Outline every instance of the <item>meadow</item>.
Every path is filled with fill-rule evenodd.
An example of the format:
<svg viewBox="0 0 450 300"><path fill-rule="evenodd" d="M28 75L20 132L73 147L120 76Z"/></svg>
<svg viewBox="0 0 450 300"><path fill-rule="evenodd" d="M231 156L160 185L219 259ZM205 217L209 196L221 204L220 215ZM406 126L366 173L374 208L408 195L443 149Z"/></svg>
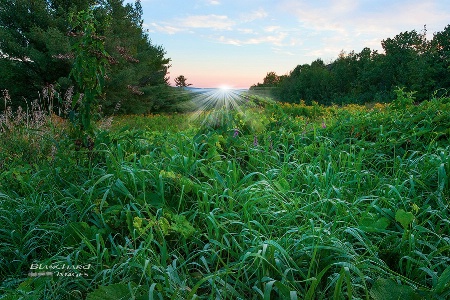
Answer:
<svg viewBox="0 0 450 300"><path fill-rule="evenodd" d="M412 95L399 90L395 101L389 104L330 106L279 103L251 96L239 108L206 112L194 119L188 114L121 116L98 123L92 148L78 147L71 137L71 127L67 121L36 111L14 115L6 110L1 119L0 171L0 299L376 299L448 299L450 294L450 98L443 95L414 105Z"/></svg>

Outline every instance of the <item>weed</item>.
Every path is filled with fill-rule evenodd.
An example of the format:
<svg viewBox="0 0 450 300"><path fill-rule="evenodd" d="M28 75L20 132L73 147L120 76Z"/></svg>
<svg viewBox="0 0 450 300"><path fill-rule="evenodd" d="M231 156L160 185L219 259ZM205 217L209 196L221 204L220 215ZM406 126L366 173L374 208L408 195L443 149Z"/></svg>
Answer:
<svg viewBox="0 0 450 300"><path fill-rule="evenodd" d="M0 291L12 299L28 296L37 299L107 299L108 295L130 299L260 299L387 299L391 297L444 299L449 297L450 252L450 191L449 102L447 97L436 97L417 106L406 103L402 109L376 104L370 109L363 106L327 107L260 102L261 107L251 107L251 120L237 113L216 129L201 127L201 122L188 123L189 115L180 114L118 117L111 120L111 127L94 130L94 146L89 156L86 149L76 150L67 133L71 128L45 125L37 131L24 130L32 115L3 115L4 130L1 142L3 171L0 176L0 276L5 279L0 286ZM82 266L90 265L88 272L76 271L76 277L28 275L31 264ZM9 121L16 118L22 125Z"/></svg>

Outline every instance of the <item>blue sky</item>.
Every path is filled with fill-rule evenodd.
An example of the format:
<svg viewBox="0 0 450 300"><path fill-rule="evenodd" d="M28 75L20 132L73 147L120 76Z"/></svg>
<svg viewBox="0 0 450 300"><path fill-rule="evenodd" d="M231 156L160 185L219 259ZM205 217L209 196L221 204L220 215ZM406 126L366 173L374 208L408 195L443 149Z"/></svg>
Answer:
<svg viewBox="0 0 450 300"><path fill-rule="evenodd" d="M450 22L450 0L431 1L405 0L396 1L342 0L337 1L325 0L204 0L184 1L180 0L142 0L144 25L153 44L162 45L171 61L170 76L172 85L175 77L183 74L195 87L214 87L226 85L238 88L245 88L262 81L268 71L273 71L280 75L287 74L299 64L310 63L319 57L326 62L334 60L341 51L349 52L353 50L358 53L365 47L382 51L381 41L404 31L416 30L421 31L426 23L429 39L436 31L442 31ZM134 1L125 0L124 3L134 3Z"/></svg>

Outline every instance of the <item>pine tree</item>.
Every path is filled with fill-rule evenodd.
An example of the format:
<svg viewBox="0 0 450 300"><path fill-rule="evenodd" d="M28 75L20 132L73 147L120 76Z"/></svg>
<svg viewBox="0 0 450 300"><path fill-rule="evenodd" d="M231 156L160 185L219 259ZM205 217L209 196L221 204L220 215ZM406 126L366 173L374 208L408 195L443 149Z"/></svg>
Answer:
<svg viewBox="0 0 450 300"><path fill-rule="evenodd" d="M62 92L74 84L69 75L74 59L71 49L77 38L70 27L69 16L91 7L99 24L104 24L97 29L97 34L105 39L105 51L110 54L110 66L106 71L103 107L112 110L120 101L122 109L126 112L143 113L155 109L163 109L171 106L168 81L167 77L170 59L164 57L166 53L162 46L154 46L142 27L142 7L139 0L134 5L128 4L124 5L122 0L105 0L101 1L83 0L70 1L64 0L0 0L0 88L9 90L15 106L24 105L22 99L35 99L44 87L51 84L57 85Z"/></svg>

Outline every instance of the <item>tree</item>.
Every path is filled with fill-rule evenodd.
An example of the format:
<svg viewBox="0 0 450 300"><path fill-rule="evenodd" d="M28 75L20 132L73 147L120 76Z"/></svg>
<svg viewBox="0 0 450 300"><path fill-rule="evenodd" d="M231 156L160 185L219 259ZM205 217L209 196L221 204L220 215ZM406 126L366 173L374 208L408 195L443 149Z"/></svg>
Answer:
<svg viewBox="0 0 450 300"><path fill-rule="evenodd" d="M119 101L123 111L138 113L147 112L152 109L169 107L172 103L169 96L168 71L170 59L166 58L164 48L153 45L142 27L142 8L139 0L134 5L128 4L124 5L122 0L77 0L73 1L61 0L0 0L0 70L0 88L9 90L15 106L24 105L22 99L36 99L42 88L50 84L57 84L62 92L74 84L73 79L68 77L74 60L74 54L71 50L77 39L73 34L68 15L91 8L98 23L103 24L110 18L110 26L98 26L97 35L103 38L105 49L110 55L110 67L106 69L103 107L111 110Z"/></svg>
<svg viewBox="0 0 450 300"><path fill-rule="evenodd" d="M421 33L414 30L410 31L402 32L393 38L388 38L382 41L382 46L385 52L384 63L385 76L391 81L389 85L394 89L398 86L406 87L411 90L415 90L419 92L416 96L421 99L426 98L428 93L426 86L426 82L430 76L429 72L428 63L426 59L428 51L429 44L426 38L426 27Z"/></svg>
<svg viewBox="0 0 450 300"><path fill-rule="evenodd" d="M103 92L105 76L105 68L108 64L109 55L104 48L104 38L97 35L98 24L94 18L92 9L85 11L80 11L74 18L72 25L74 28L79 30L80 37L79 42L74 45L73 49L75 50L73 66L70 75L74 80L76 84L78 92L75 99L78 99L78 103L72 102L71 121L77 125L80 134L92 134L92 124L91 122L92 110L97 107L99 99ZM77 106L78 114L75 114L75 106Z"/></svg>
<svg viewBox="0 0 450 300"><path fill-rule="evenodd" d="M441 89L439 88L448 89L450 86L450 25L448 25L443 29L445 30L435 33L431 42L430 43L430 54L432 57L432 63L433 73L431 78L435 84L435 89Z"/></svg>
<svg viewBox="0 0 450 300"><path fill-rule="evenodd" d="M263 81L263 85L268 86L275 86L279 83L280 79L278 75L275 72L271 71L266 74L266 76Z"/></svg>
<svg viewBox="0 0 450 300"><path fill-rule="evenodd" d="M357 57L353 50L349 53L341 52L338 57L329 67L331 72L333 84L333 97L337 98L341 97L346 94L351 94L354 83L357 77Z"/></svg>
<svg viewBox="0 0 450 300"><path fill-rule="evenodd" d="M169 109L173 104L174 98L170 96L168 72L170 59L165 57L166 52L162 46L153 45L142 27L142 8L137 0L134 6L128 4L124 6L122 0L108 0L104 8L105 13L109 14L112 20L111 25L105 33L105 49L113 57L113 62L107 72L108 78L105 83L105 96L104 107L109 111L113 110L117 103L121 103L121 111L127 113L147 113L151 111Z"/></svg>
<svg viewBox="0 0 450 300"><path fill-rule="evenodd" d="M9 89L13 102L13 106L24 105L23 98L37 98L39 91L48 84L68 80L71 65L70 61L62 61L55 58L58 54L70 52L70 41L66 34L68 25L61 26L67 23L67 14L63 17L50 8L47 1L7 0L0 0L0 49L4 55L0 60L0 89Z"/></svg>
<svg viewBox="0 0 450 300"><path fill-rule="evenodd" d="M336 60L326 65L320 58L309 64L298 65L287 76L278 78L274 72L268 72L263 82L252 86L251 90L271 86L270 92L276 99L287 102L297 102L304 99L308 104L314 100L322 104L343 103L387 102L393 100L395 96L394 92L399 86L415 92L416 100L421 101L429 98L436 90L441 89L445 90L450 88L450 24L442 31L434 34L433 40L428 41L426 37L426 26L420 33L414 30L401 33L392 38L387 38L381 42L385 53L381 53L365 48L358 54L353 51L349 53L341 52Z"/></svg>
<svg viewBox="0 0 450 300"><path fill-rule="evenodd" d="M187 83L187 79L184 75L180 75L174 79L176 86L181 88L189 86L193 85Z"/></svg>

